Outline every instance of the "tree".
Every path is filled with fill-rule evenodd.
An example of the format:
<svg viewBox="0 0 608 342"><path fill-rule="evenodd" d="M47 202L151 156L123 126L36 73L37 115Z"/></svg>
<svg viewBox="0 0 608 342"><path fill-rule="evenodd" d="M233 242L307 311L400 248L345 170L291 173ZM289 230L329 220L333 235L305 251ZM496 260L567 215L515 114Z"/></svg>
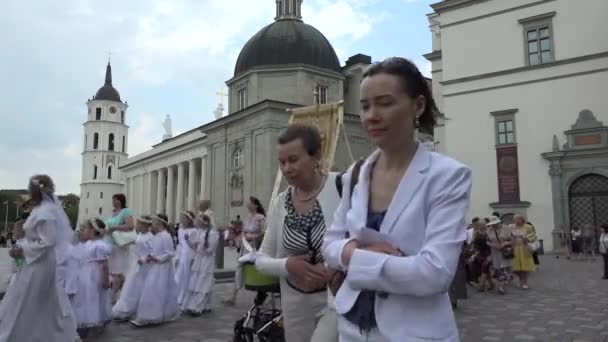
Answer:
<svg viewBox="0 0 608 342"><path fill-rule="evenodd" d="M61 198L65 212L69 219L71 224L72 228L75 228L77 224L79 208L79 204L80 198L76 195L71 193L66 195Z"/></svg>

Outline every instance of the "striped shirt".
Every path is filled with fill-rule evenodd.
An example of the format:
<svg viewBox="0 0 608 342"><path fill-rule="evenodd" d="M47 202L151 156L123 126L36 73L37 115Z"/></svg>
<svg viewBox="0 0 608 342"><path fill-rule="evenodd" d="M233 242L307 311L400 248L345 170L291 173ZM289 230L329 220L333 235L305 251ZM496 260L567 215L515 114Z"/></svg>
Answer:
<svg viewBox="0 0 608 342"><path fill-rule="evenodd" d="M291 191L286 191L285 208L287 212L284 221L284 227L282 237L282 244L288 255L293 256L308 254L311 256L311 263L316 264L324 261L323 257L321 253L321 249L326 228L323 213L317 200L314 202L312 211L305 214L299 214L296 210L293 204Z"/></svg>

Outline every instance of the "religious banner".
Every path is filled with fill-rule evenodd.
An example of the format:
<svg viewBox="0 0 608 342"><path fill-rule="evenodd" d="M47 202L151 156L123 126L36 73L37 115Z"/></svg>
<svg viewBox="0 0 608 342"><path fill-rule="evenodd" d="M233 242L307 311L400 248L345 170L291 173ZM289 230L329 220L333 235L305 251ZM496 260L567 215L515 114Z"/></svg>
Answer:
<svg viewBox="0 0 608 342"><path fill-rule="evenodd" d="M313 126L319 130L322 140L322 146L321 169L325 172L329 172L333 165L340 129L343 124L343 101L337 103L325 104L321 104L293 109L291 111L292 114L289 121L290 124L296 123ZM282 177L279 169L275 182L269 207L271 207L273 201L278 195Z"/></svg>
<svg viewBox="0 0 608 342"><path fill-rule="evenodd" d="M520 201L519 182L517 146L504 147L496 148L497 162L497 175L498 181L499 203L515 203Z"/></svg>

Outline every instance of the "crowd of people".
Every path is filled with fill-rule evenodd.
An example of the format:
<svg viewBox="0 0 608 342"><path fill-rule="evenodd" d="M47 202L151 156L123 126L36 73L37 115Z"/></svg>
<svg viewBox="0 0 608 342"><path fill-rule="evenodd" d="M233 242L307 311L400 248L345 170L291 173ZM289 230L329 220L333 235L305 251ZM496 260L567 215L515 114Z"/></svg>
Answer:
<svg viewBox="0 0 608 342"><path fill-rule="evenodd" d="M534 226L521 215L514 215L512 224L504 224L498 213L493 213L491 217L481 220L475 217L467 229L467 247L464 252L466 278L469 283L477 287L478 291L482 292L495 290L497 294L504 295L506 291L506 285L511 283L517 278L516 286L524 290L529 289L528 279L529 275L539 263L538 255L539 243Z"/></svg>
<svg viewBox="0 0 608 342"><path fill-rule="evenodd" d="M110 218L88 218L75 234L54 194L54 184L47 175L32 176L29 187L34 207L28 220L17 225L15 236L20 238L10 252L16 271L0 308L0 341L17 342L26 341L73 342L95 330L101 331L110 320L128 320L136 326L165 323L176 319L181 313L198 316L211 311L217 244L226 237L239 250L239 260L245 257L261 272L279 279L284 340L291 342L405 342L426 340L457 342L459 338L450 296L458 270L481 291L492 291L505 295L507 285L517 277L517 288L529 289L528 277L538 263L537 252L539 245L534 226L522 216L514 216L514 224L504 224L497 213L484 220L476 219L464 230L472 182L470 169L457 161L431 151L416 139L416 130L432 131L436 108L427 82L413 63L403 58L392 58L370 65L361 82L361 121L364 129L377 150L341 174L322 170L323 137L313 126L291 124L277 139L277 160L289 187L272 200L268 215L258 199L252 196L247 204L250 216L244 224L239 218L227 236L220 236L208 201L202 201L195 210L181 212L176 233L164 213L134 217L122 194L113 196L114 210ZM245 279L239 265L233 292L223 303L233 306ZM603 252L608 263L608 232ZM37 325L30 324L31 317L37 317Z"/></svg>

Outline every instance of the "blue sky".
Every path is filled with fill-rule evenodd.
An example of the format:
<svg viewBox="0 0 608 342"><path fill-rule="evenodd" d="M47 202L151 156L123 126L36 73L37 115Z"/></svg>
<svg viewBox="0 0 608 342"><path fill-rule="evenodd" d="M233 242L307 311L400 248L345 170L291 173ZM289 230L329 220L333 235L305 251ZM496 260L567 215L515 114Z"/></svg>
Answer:
<svg viewBox="0 0 608 342"><path fill-rule="evenodd" d="M130 106L126 120L130 127L129 155L141 153L160 141L163 133L162 122L167 113L172 116L174 133L178 134L211 121L219 99L216 93L232 75L238 53L247 40L261 28L272 22L275 12L275 0L228 1L224 0L136 0L130 1L108 0L6 0L0 13L0 31L3 37L0 59L0 189L26 187L29 176L36 173L47 173L56 180L58 193L78 193L81 176L81 152L87 99L102 85L109 49L111 53L114 85ZM430 65L421 55L431 51L431 37L426 16L431 11L430 4L439 0L304 0L303 21L318 28L332 43L342 63L351 55L364 52L376 60L391 56L403 56L414 60L429 78Z"/></svg>

